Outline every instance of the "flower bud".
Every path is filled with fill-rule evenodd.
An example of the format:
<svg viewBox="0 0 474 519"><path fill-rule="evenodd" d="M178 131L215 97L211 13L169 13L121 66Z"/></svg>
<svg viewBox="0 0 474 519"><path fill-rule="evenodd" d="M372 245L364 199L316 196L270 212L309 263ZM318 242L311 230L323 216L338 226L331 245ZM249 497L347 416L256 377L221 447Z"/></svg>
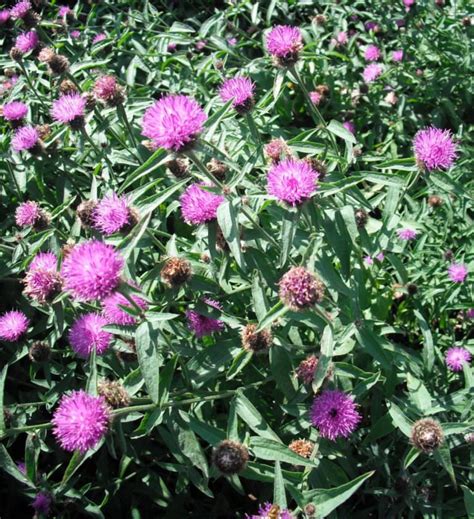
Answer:
<svg viewBox="0 0 474 519"><path fill-rule="evenodd" d="M29 350L28 355L31 361L39 363L45 362L49 360L51 353L51 349L47 343L38 341L33 343Z"/></svg>
<svg viewBox="0 0 474 519"><path fill-rule="evenodd" d="M121 383L117 381L112 381L105 379L99 381L97 386L98 394L104 397L108 405L113 408L117 408L124 407L128 406L130 402L130 397L129 395Z"/></svg>
<svg viewBox="0 0 474 519"><path fill-rule="evenodd" d="M161 270L160 274L163 281L171 288L176 288L189 281L192 275L192 270L190 262L185 259L177 257L171 257L166 260L164 265Z"/></svg>
<svg viewBox="0 0 474 519"><path fill-rule="evenodd" d="M212 456L212 462L223 475L231 475L236 474L245 469L249 456L247 448L238 442L230 440L224 440L214 448Z"/></svg>
<svg viewBox="0 0 474 519"><path fill-rule="evenodd" d="M257 325L252 323L246 325L241 334L243 348L250 352L259 353L265 353L269 349L272 344L272 340L273 340L271 332L268 330L262 330L257 332Z"/></svg>
<svg viewBox="0 0 474 519"><path fill-rule="evenodd" d="M421 419L415 422L412 428L411 435L411 441L416 447L426 453L430 453L442 445L444 438L443 430L438 421L429 418Z"/></svg>

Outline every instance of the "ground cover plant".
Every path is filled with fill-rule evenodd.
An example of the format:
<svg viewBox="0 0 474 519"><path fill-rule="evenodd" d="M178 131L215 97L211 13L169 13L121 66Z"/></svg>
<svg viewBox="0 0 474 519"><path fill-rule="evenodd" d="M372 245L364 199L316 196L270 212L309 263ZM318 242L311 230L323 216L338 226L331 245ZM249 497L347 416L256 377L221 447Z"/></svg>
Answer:
<svg viewBox="0 0 474 519"><path fill-rule="evenodd" d="M471 48L473 5L463 0L376 0L180 2L118 1L64 3L22 0L1 5L0 152L0 440L0 517L193 518L474 518L473 325L474 320L473 133Z"/></svg>

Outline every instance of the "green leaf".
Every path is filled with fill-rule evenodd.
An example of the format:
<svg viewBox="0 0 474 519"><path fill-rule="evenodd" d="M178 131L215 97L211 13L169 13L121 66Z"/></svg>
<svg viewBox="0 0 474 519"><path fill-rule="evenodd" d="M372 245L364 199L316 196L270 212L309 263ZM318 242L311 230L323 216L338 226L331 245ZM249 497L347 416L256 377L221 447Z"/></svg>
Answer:
<svg viewBox="0 0 474 519"><path fill-rule="evenodd" d="M25 464L27 477L33 482L36 482L37 478L37 464L39 453L40 448L38 438L35 434L28 434L25 446Z"/></svg>
<svg viewBox="0 0 474 519"><path fill-rule="evenodd" d="M287 263L288 259L292 246L294 238L296 231L296 224L299 216L299 212L294 210L285 210L282 220L280 239L281 247L280 255L279 268L283 267Z"/></svg>
<svg viewBox="0 0 474 519"><path fill-rule="evenodd" d="M463 489L465 507L468 517L468 519L474 519L474 492L470 489L467 487L463 485L461 485L462 491Z"/></svg>
<svg viewBox="0 0 474 519"><path fill-rule="evenodd" d="M4 409L4 393L5 381L7 373L8 368L8 364L6 364L0 373L0 438L4 434L5 430Z"/></svg>
<svg viewBox="0 0 474 519"><path fill-rule="evenodd" d="M316 466L315 462L300 456L291 450L285 445L279 442L266 438L254 436L250 438L250 447L257 459L284 462L292 465L299 466L315 467Z"/></svg>
<svg viewBox="0 0 474 519"><path fill-rule="evenodd" d="M157 331L153 329L150 323L146 322L139 325L136 334L136 350L140 369L142 373L148 393L154 403L159 403L159 369L162 364L162 359L157 348Z"/></svg>
<svg viewBox="0 0 474 519"><path fill-rule="evenodd" d="M370 355L387 371L389 372L394 368L386 352L383 347L381 338L373 333L375 332L368 328L362 328L356 331L356 335L359 343L365 350Z"/></svg>
<svg viewBox="0 0 474 519"><path fill-rule="evenodd" d="M315 373L312 387L315 394L316 394L324 380L331 363L334 347L334 342L332 329L328 324L324 329L320 344L321 353Z"/></svg>
<svg viewBox="0 0 474 519"><path fill-rule="evenodd" d="M15 462L13 461L8 452L3 444L0 444L0 467L6 472L13 477L18 481L32 488L36 487L18 468Z"/></svg>
<svg viewBox="0 0 474 519"><path fill-rule="evenodd" d="M64 487L73 475L82 464L85 460L85 455L81 454L79 451L75 451L72 456L68 465L64 473L63 478L61 482L61 486Z"/></svg>
<svg viewBox="0 0 474 519"><path fill-rule="evenodd" d="M433 456L436 461L446 470L449 475L452 482L455 487L457 486L456 479L451 459L450 450L447 442L444 442L439 448L434 451Z"/></svg>
<svg viewBox="0 0 474 519"><path fill-rule="evenodd" d="M428 391L422 382L418 379L409 373L407 373L407 386L410 393L410 398L416 406L421 414L426 414L431 407L432 403L431 397Z"/></svg>
<svg viewBox="0 0 474 519"><path fill-rule="evenodd" d="M97 383L98 379L97 364L97 353L95 347L94 347L90 354L88 362L89 366L89 374L86 385L86 392L94 396L98 395L97 394Z"/></svg>
<svg viewBox="0 0 474 519"><path fill-rule="evenodd" d="M350 132L339 122L335 120L331 120L328 126L327 125L327 130L346 141L347 141L353 144L357 143L355 136Z"/></svg>
<svg viewBox="0 0 474 519"><path fill-rule="evenodd" d="M282 347L274 344L269 351L269 357L271 370L277 386L289 401L296 394L297 386L295 379L292 375L291 358L287 351Z"/></svg>
<svg viewBox="0 0 474 519"><path fill-rule="evenodd" d="M237 209L236 205L240 203L239 199L235 198L232 202L226 201L220 205L217 211L217 217L218 223L222 231L223 235L229 246L233 256L240 268L245 271L246 268L240 245L240 231L237 220Z"/></svg>
<svg viewBox="0 0 474 519"><path fill-rule="evenodd" d="M240 373L251 360L253 356L252 352L242 349L236 356L233 361L226 375L226 380L231 380Z"/></svg>
<svg viewBox="0 0 474 519"><path fill-rule="evenodd" d="M284 316L289 310L280 300L275 306L270 309L259 323L257 331L260 331L270 326L275 320L280 318Z"/></svg>
<svg viewBox="0 0 474 519"><path fill-rule="evenodd" d="M236 408L236 412L249 427L257 434L262 437L281 442L281 441L274 431L270 428L260 413L245 395L241 392L238 392L235 400Z"/></svg>
<svg viewBox="0 0 474 519"><path fill-rule="evenodd" d="M395 425L400 429L403 434L409 438L411 437L412 423L403 413L399 407L392 402L390 404L389 413Z"/></svg>
<svg viewBox="0 0 474 519"><path fill-rule="evenodd" d="M268 302L264 292L263 283L260 272L258 270L254 270L252 282L252 290L253 308L257 317L259 321L263 320L266 315L268 311Z"/></svg>
<svg viewBox="0 0 474 519"><path fill-rule="evenodd" d="M433 339L430 328L426 320L422 314L420 310L414 310L414 314L418 320L423 336L424 340L423 349L423 360L426 373L431 373L434 363L434 346Z"/></svg>
<svg viewBox="0 0 474 519"><path fill-rule="evenodd" d="M285 487L284 481L279 461L275 461L275 466L274 492L273 502L275 504L283 509L287 509L287 505Z"/></svg>

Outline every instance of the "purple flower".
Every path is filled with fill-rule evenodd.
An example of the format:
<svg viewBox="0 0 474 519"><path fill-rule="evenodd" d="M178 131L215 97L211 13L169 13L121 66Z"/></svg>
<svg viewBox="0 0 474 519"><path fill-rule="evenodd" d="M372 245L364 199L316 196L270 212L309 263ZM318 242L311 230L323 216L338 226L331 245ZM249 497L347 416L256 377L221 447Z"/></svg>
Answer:
<svg viewBox="0 0 474 519"><path fill-rule="evenodd" d="M382 262L384 259L384 254L385 253L381 252L379 253L374 257L380 262Z"/></svg>
<svg viewBox="0 0 474 519"><path fill-rule="evenodd" d="M365 48L364 57L366 61L376 61L380 59L381 55L380 51L378 47L374 45L369 45L366 49Z"/></svg>
<svg viewBox="0 0 474 519"><path fill-rule="evenodd" d="M24 279L25 289L25 294L43 304L47 302L60 292L62 285L61 277L57 269L57 258L55 254L51 252L40 252L35 257L31 263Z"/></svg>
<svg viewBox="0 0 474 519"><path fill-rule="evenodd" d="M35 147L39 140L39 133L35 127L29 126L25 126L16 130L11 142L12 149L17 152L26 150L30 150Z"/></svg>
<svg viewBox="0 0 474 519"><path fill-rule="evenodd" d="M20 461L16 463L17 467L21 473L22 472L25 476L26 474L26 465L24 461Z"/></svg>
<svg viewBox="0 0 474 519"><path fill-rule="evenodd" d="M374 81L382 74L383 70L382 66L379 64L375 63L371 63L364 68L363 74L363 78L366 83L369 83Z"/></svg>
<svg viewBox="0 0 474 519"><path fill-rule="evenodd" d="M299 51L303 48L302 35L300 29L296 27L280 25L273 28L266 36L266 43L267 49L270 54L279 58L284 58L291 57L298 54Z"/></svg>
<svg viewBox="0 0 474 519"><path fill-rule="evenodd" d="M205 48L207 44L207 40L201 40L195 43L195 49L199 52L203 51Z"/></svg>
<svg viewBox="0 0 474 519"><path fill-rule="evenodd" d="M368 255L364 257L364 263L368 266L369 266L373 265L374 262L371 256Z"/></svg>
<svg viewBox="0 0 474 519"><path fill-rule="evenodd" d="M70 37L73 39L77 39L81 36L81 32L78 30L74 30L70 32Z"/></svg>
<svg viewBox="0 0 474 519"><path fill-rule="evenodd" d="M225 103L228 101L233 100L232 105L235 108L251 108L253 104L253 98L255 85L248 77L236 77L231 79L225 80L219 90L220 99Z"/></svg>
<svg viewBox="0 0 474 519"><path fill-rule="evenodd" d="M171 53L174 53L177 49L177 43L173 42L169 42L167 46L167 51Z"/></svg>
<svg viewBox="0 0 474 519"><path fill-rule="evenodd" d="M452 166L457 156L457 146L453 139L449 130L444 130L432 127L430 127L418 131L413 141L413 145L416 159L419 164L430 171L436 169L447 169Z"/></svg>
<svg viewBox="0 0 474 519"><path fill-rule="evenodd" d="M104 102L113 103L119 96L123 98L123 88L118 84L115 76L109 75L105 75L98 78L95 83L93 88L94 96L98 99Z"/></svg>
<svg viewBox="0 0 474 519"><path fill-rule="evenodd" d="M116 291L102 300L102 306L104 315L110 323L120 325L133 325L137 323L137 318L129 313L122 309L122 307L128 308L132 308L131 303L120 293ZM138 295L134 294L130 296L137 306L143 310L146 311L148 307L148 303ZM131 284L138 286L129 282Z"/></svg>
<svg viewBox="0 0 474 519"><path fill-rule="evenodd" d="M116 289L120 282L120 277L124 262L123 258L111 246L96 240L90 240L74 246L65 259L62 266L62 273L66 289L70 291L74 299L81 301L88 301L96 299L103 299Z"/></svg>
<svg viewBox="0 0 474 519"><path fill-rule="evenodd" d="M72 10L69 6L63 5L61 6L59 6L58 15L61 19L62 18L71 14L72 14L73 11Z"/></svg>
<svg viewBox="0 0 474 519"><path fill-rule="evenodd" d="M347 44L348 40L348 36L347 32L343 31L342 31L337 34L336 40L339 45L343 45Z"/></svg>
<svg viewBox="0 0 474 519"><path fill-rule="evenodd" d="M11 121L16 121L21 120L27 115L28 111L28 107L25 103L18 101L12 101L4 105L2 110L3 116L6 120Z"/></svg>
<svg viewBox="0 0 474 519"><path fill-rule="evenodd" d="M7 23L10 18L10 11L7 9L3 9L1 10L0 11L0 25Z"/></svg>
<svg viewBox="0 0 474 519"><path fill-rule="evenodd" d="M51 496L45 492L39 492L35 497L35 498L31 505L37 514L48 516L50 511L52 500Z"/></svg>
<svg viewBox="0 0 474 519"><path fill-rule="evenodd" d="M37 47L39 43L39 39L38 34L34 31L31 31L20 34L15 41L15 46L23 55L33 50Z"/></svg>
<svg viewBox="0 0 474 519"><path fill-rule="evenodd" d="M417 235L417 231L413 229L409 228L402 228L404 229L399 229L397 232L398 236L401 240L408 241L415 239Z"/></svg>
<svg viewBox="0 0 474 519"><path fill-rule="evenodd" d="M215 332L219 332L224 329L225 325L222 321L210 317L204 316L193 310L187 310L186 315L189 329L199 338L205 336L210 335ZM222 310L222 305L216 301L208 298L203 299L203 302L217 310Z"/></svg>
<svg viewBox="0 0 474 519"><path fill-rule="evenodd" d="M473 308L466 310L466 318L473 319L474 319L474 308Z"/></svg>
<svg viewBox="0 0 474 519"><path fill-rule="evenodd" d="M17 226L22 227L30 226L34 225L41 216L42 211L37 203L33 201L29 201L20 204L17 208L15 212L15 221Z"/></svg>
<svg viewBox="0 0 474 519"><path fill-rule="evenodd" d="M347 438L356 428L362 417L356 410L356 405L351 397L338 390L325 390L318 396L315 399L310 412L311 421L314 426L318 428L320 435L324 438L334 440L339 437Z"/></svg>
<svg viewBox="0 0 474 519"><path fill-rule="evenodd" d="M464 282L468 275L468 269L466 265L459 263L452 263L448 268L448 273L450 280L456 283L460 283Z"/></svg>
<svg viewBox="0 0 474 519"><path fill-rule="evenodd" d="M267 177L267 192L282 201L286 202L291 205L301 204L315 193L317 186L318 173L305 161L292 159L284 160L270 168Z"/></svg>
<svg viewBox="0 0 474 519"><path fill-rule="evenodd" d="M309 384L313 382L315 372L318 364L318 358L314 355L309 355L305 360L301 361L299 365L296 370L296 374L298 378L302 379L305 384Z"/></svg>
<svg viewBox="0 0 474 519"><path fill-rule="evenodd" d="M228 39L227 42L229 46L235 46L237 43L237 38L233 37L232 37Z"/></svg>
<svg viewBox="0 0 474 519"><path fill-rule="evenodd" d="M95 348L97 355L101 355L109 348L112 337L112 334L101 329L110 322L107 319L98 313L88 313L76 320L69 333L69 340L74 351L81 357L87 358Z"/></svg>
<svg viewBox="0 0 474 519"><path fill-rule="evenodd" d="M215 194L204 189L200 186L209 186L209 184L203 183L195 183L190 185L180 197L181 210L184 220L189 224L197 225L214 220L217 216L217 209L225 200L224 196Z"/></svg>
<svg viewBox="0 0 474 519"><path fill-rule="evenodd" d="M397 27L400 28L405 26L405 20L403 19L397 19L395 22Z"/></svg>
<svg viewBox="0 0 474 519"><path fill-rule="evenodd" d="M323 97L323 96L320 92L316 91L313 91L309 94L311 102L317 106L319 105Z"/></svg>
<svg viewBox="0 0 474 519"><path fill-rule="evenodd" d="M0 339L10 342L14 342L20 339L26 332L29 324L29 320L23 312L14 310L4 313L0 318Z"/></svg>
<svg viewBox="0 0 474 519"><path fill-rule="evenodd" d="M131 211L126 196L118 197L114 192L111 195L107 196L100 200L95 207L92 215L93 227L106 235L110 235L122 230L131 224L132 218Z"/></svg>
<svg viewBox="0 0 474 519"><path fill-rule="evenodd" d="M344 121L342 124L343 127L352 134L355 135L355 126L353 122L351 121Z"/></svg>
<svg viewBox="0 0 474 519"><path fill-rule="evenodd" d="M403 3L407 11L409 11L411 7L415 4L415 0L403 0Z"/></svg>
<svg viewBox="0 0 474 519"><path fill-rule="evenodd" d="M369 21L364 24L365 30L369 32L370 30L374 30L377 26L378 25L376 22L372 21Z"/></svg>
<svg viewBox="0 0 474 519"><path fill-rule="evenodd" d="M57 440L62 448L68 451L73 451L77 450L84 454L89 449L94 447L106 433L108 429L109 419L109 411L105 399L101 396L94 397L81 390L79 391L73 391L70 395L64 396L55 412L52 420L53 426L53 432Z"/></svg>
<svg viewBox="0 0 474 519"><path fill-rule="evenodd" d="M170 150L180 151L186 145L194 141L203 129L203 124L207 120L207 116L198 103L193 99L184 95L167 95L159 100L152 106L146 110L142 124L143 129L142 134L152 140L152 144L156 149L160 147Z"/></svg>
<svg viewBox="0 0 474 519"><path fill-rule="evenodd" d="M75 122L77 120L83 120L86 103L86 99L79 94L69 94L61 96L60 98L53 102L53 106L51 112L53 119L66 124Z"/></svg>
<svg viewBox="0 0 474 519"><path fill-rule="evenodd" d="M107 40L107 35L104 33L99 33L93 38L92 43L93 45L105 40L106 38Z"/></svg>
<svg viewBox="0 0 474 519"><path fill-rule="evenodd" d="M280 299L286 306L295 311L300 311L311 307L322 301L324 294L324 286L318 278L303 266L289 268L291 269L283 275L279 282L279 295Z"/></svg>
<svg viewBox="0 0 474 519"><path fill-rule="evenodd" d="M244 519L294 519L293 515L286 509L282 509L271 503L267 502L259 506L258 513L251 515L246 514Z"/></svg>
<svg viewBox="0 0 474 519"><path fill-rule="evenodd" d="M471 355L470 351L465 348L461 347L452 347L447 350L445 357L446 364L450 370L455 372L462 371L464 365L469 363L471 360Z"/></svg>
<svg viewBox="0 0 474 519"><path fill-rule="evenodd" d="M27 15L31 8L31 3L27 0L23 0L18 2L10 9L10 14L13 19L21 19L23 18Z"/></svg>
<svg viewBox="0 0 474 519"><path fill-rule="evenodd" d="M404 51L402 50L394 50L392 54L392 60L395 62L400 62L403 60L404 56Z"/></svg>

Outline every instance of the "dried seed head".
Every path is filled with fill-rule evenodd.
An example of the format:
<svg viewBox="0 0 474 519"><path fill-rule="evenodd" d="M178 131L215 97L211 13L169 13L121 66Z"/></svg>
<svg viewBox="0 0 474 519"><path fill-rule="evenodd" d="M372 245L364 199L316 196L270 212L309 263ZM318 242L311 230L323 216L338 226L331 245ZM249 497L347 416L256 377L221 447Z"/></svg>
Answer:
<svg viewBox="0 0 474 519"><path fill-rule="evenodd" d="M224 180L227 172L228 171L228 167L222 162L214 158L212 158L210 162L207 163L207 168L211 174L212 173L218 180Z"/></svg>
<svg viewBox="0 0 474 519"><path fill-rule="evenodd" d="M39 232L44 230L48 228L51 222L51 215L46 211L42 209L40 209L39 213L37 218L32 226L34 230Z"/></svg>
<svg viewBox="0 0 474 519"><path fill-rule="evenodd" d="M66 79L61 82L59 89L61 94L64 95L73 94L78 92L78 90L74 82L68 79Z"/></svg>
<svg viewBox="0 0 474 519"><path fill-rule="evenodd" d="M316 506L312 503L310 503L305 506L304 511L305 514L308 519L312 519L316 514Z"/></svg>
<svg viewBox="0 0 474 519"><path fill-rule="evenodd" d="M418 290L418 286L416 284L412 283L408 283L406 286L407 290L409 294L410 295L414 295L416 294Z"/></svg>
<svg viewBox="0 0 474 519"><path fill-rule="evenodd" d="M281 138L272 139L269 143L265 145L264 149L264 153L267 158L274 164L278 163L286 156L291 156L290 150L285 140Z"/></svg>
<svg viewBox="0 0 474 519"><path fill-rule="evenodd" d="M130 402L130 397L129 395L121 383L117 381L112 381L105 379L101 379L98 383L97 387L99 395L103 396L110 407L114 408L118 408L128 406Z"/></svg>
<svg viewBox="0 0 474 519"><path fill-rule="evenodd" d="M246 325L241 334L242 340L242 344L243 348L249 351L256 353L266 353L272 344L273 339L270 330L262 330L257 332L258 325L252 323Z"/></svg>
<svg viewBox="0 0 474 519"><path fill-rule="evenodd" d="M325 15L319 14L313 18L313 22L317 25L321 26L325 24L327 22L327 18Z"/></svg>
<svg viewBox="0 0 474 519"><path fill-rule="evenodd" d="M364 209L360 208L357 208L354 213L357 226L357 227L361 228L366 226L368 219L368 214Z"/></svg>
<svg viewBox="0 0 474 519"><path fill-rule="evenodd" d="M80 221L82 226L85 228L91 227L94 221L93 216L94 211L97 205L97 202L92 200L85 200L80 203L76 210L76 214Z"/></svg>
<svg viewBox="0 0 474 519"><path fill-rule="evenodd" d="M96 105L96 100L92 92L85 92L85 93L81 95L85 98L86 102L85 109L88 111L93 111Z"/></svg>
<svg viewBox="0 0 474 519"><path fill-rule="evenodd" d="M299 365L296 370L297 377L301 379L305 384L309 384L313 381L315 372L318 364L318 358L314 355L309 355L305 360L301 361Z"/></svg>
<svg viewBox="0 0 474 519"><path fill-rule="evenodd" d="M3 72L4 72L4 74L7 78L11 78L18 74L14 68L5 68Z"/></svg>
<svg viewBox="0 0 474 519"><path fill-rule="evenodd" d="M178 157L167 162L166 165L167 168L176 178L181 179L189 176L189 163L188 159L180 158Z"/></svg>
<svg viewBox="0 0 474 519"><path fill-rule="evenodd" d="M48 63L50 73L58 75L65 73L69 70L69 61L64 55L56 54Z"/></svg>
<svg viewBox="0 0 474 519"><path fill-rule="evenodd" d="M42 124L44 125L39 125L35 127L38 132L40 139L43 140L47 139L51 133L51 129L49 125L47 124Z"/></svg>
<svg viewBox="0 0 474 519"><path fill-rule="evenodd" d="M308 440L300 439L292 441L289 445L289 449L299 455L305 458L309 458L311 455L315 446L314 443Z"/></svg>
<svg viewBox="0 0 474 519"><path fill-rule="evenodd" d="M224 440L215 447L212 454L212 462L223 475L231 475L236 474L244 470L249 458L248 450L245 446L238 442L230 440Z"/></svg>
<svg viewBox="0 0 474 519"><path fill-rule="evenodd" d="M422 419L415 422L412 428L411 435L411 441L416 447L426 453L430 453L439 447L440 447L444 440L444 435L443 430L439 422L430 418Z"/></svg>
<svg viewBox="0 0 474 519"><path fill-rule="evenodd" d="M49 64L50 62L56 55L55 51L51 48L49 47L45 47L39 52L38 57L39 61L45 63Z"/></svg>
<svg viewBox="0 0 474 519"><path fill-rule="evenodd" d="M16 47L13 47L10 51L10 53L9 54L11 59L18 62L22 60L23 53Z"/></svg>
<svg viewBox="0 0 474 519"><path fill-rule="evenodd" d="M447 261L452 261L454 258L454 254L452 250L451 249L447 249L444 253L444 259Z"/></svg>
<svg viewBox="0 0 474 519"><path fill-rule="evenodd" d="M279 295L282 302L292 310L297 311L304 310L313 306L317 303L321 302L324 296L324 284L312 273L303 267L292 267L281 279L279 283Z"/></svg>
<svg viewBox="0 0 474 519"><path fill-rule="evenodd" d="M31 361L39 363L45 362L49 360L51 354L51 350L48 344L44 342L34 342L30 348L28 355Z"/></svg>
<svg viewBox="0 0 474 519"><path fill-rule="evenodd" d="M431 195L430 197L429 195L428 202L429 206L434 208L441 207L439 206L443 205L443 200L440 196L436 195Z"/></svg>
<svg viewBox="0 0 474 519"><path fill-rule="evenodd" d="M465 27L469 27L471 24L471 18L468 16L467 16L462 19L462 25Z"/></svg>
<svg viewBox="0 0 474 519"><path fill-rule="evenodd" d="M303 160L309 164L313 170L317 172L318 174L318 180L319 182L323 181L327 173L327 169L324 163L321 161L313 157L305 157Z"/></svg>
<svg viewBox="0 0 474 519"><path fill-rule="evenodd" d="M185 259L177 257L172 257L167 259L160 273L162 279L170 288L176 288L189 281L192 275L192 270L190 262Z"/></svg>

